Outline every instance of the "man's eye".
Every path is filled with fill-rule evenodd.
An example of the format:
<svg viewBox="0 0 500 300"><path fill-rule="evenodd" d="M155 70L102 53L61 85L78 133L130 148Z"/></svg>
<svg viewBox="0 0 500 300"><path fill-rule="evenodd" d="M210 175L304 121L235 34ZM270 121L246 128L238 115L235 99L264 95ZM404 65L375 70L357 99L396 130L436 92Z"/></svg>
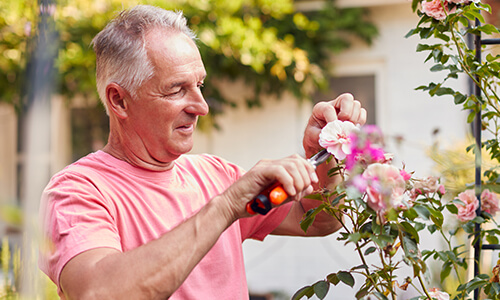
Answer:
<svg viewBox="0 0 500 300"><path fill-rule="evenodd" d="M178 95L182 92L182 89L178 89L180 90L173 91L169 93L164 95L164 97L170 97Z"/></svg>

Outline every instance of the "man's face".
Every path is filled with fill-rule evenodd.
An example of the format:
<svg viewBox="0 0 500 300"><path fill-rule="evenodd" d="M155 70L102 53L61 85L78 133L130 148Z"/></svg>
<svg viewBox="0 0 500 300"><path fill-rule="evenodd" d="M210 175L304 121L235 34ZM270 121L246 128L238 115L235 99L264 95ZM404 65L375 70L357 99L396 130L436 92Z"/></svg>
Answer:
<svg viewBox="0 0 500 300"><path fill-rule="evenodd" d="M173 161L179 156L190 151L193 145L192 136L199 116L208 114L208 106L204 99L200 90L207 75L199 52L194 42L184 34L170 32L163 30L153 30L146 35L146 49L150 60L154 68L154 76L139 88L136 93L137 97L132 101L128 110L128 130L139 138L139 145L131 146L136 151L144 151L148 153L136 153L141 157L148 156L152 159L162 163Z"/></svg>

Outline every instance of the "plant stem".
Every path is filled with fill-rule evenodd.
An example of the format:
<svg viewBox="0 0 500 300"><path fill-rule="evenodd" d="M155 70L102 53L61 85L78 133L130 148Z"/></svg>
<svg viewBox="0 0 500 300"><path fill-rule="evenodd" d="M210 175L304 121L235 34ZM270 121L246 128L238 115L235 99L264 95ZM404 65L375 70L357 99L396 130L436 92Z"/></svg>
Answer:
<svg viewBox="0 0 500 300"><path fill-rule="evenodd" d="M457 277L457 279L459 282L459 284L462 284L462 281L459 274L458 267L458 266L454 260L452 260L453 268ZM446 242L449 250L452 252L453 252L451 242L445 235L442 231L443 230L439 230L439 231L443 238Z"/></svg>
<svg viewBox="0 0 500 300"><path fill-rule="evenodd" d="M420 272L417 276L421 286L424 292L424 294L429 298L427 299L432 299L427 290L423 281L421 277L421 276Z"/></svg>

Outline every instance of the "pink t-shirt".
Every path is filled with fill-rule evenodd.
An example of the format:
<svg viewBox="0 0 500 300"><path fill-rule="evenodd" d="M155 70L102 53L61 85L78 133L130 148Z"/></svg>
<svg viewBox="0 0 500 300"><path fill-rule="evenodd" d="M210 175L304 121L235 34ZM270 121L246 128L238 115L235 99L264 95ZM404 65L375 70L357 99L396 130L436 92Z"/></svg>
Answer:
<svg viewBox="0 0 500 300"><path fill-rule="evenodd" d="M219 158L209 155L184 155L175 161L175 166L170 170L162 172L150 171L135 167L104 152L98 151L79 160L54 176L46 188L42 197L41 210L44 231L48 238L51 251L41 254L40 267L57 285L62 268L71 258L87 250L102 247L110 247L124 252L156 239L199 211L210 199L221 193L244 173L242 169ZM289 211L289 205L284 205L271 211L268 215L241 219L231 225L221 236L215 245L194 269L186 280L170 299L248 299L248 293L241 245L243 240L250 238L261 240L278 226Z"/></svg>

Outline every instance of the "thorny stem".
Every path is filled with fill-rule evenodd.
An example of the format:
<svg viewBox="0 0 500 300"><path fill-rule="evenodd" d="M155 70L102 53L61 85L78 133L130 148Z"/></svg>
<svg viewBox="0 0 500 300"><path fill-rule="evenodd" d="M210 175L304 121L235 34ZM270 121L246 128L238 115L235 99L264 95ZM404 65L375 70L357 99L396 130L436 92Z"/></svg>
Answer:
<svg viewBox="0 0 500 300"><path fill-rule="evenodd" d="M465 72L482 91L486 96L488 103L494 108L497 113L500 113L500 111L496 104L492 102L487 95L488 95L486 88L481 85L479 81L476 80L475 76L471 72L467 65L463 63L465 60L465 56L456 36L452 25L450 32L454 43L460 58L460 64ZM487 80L483 80L485 85L491 92L498 101L500 98ZM444 1L441 0L441 5L447 17L448 17L448 13L444 5ZM462 43L465 44L465 40L464 42L462 38ZM449 23L454 23L453 21Z"/></svg>
<svg viewBox="0 0 500 300"><path fill-rule="evenodd" d="M493 103L488 95L487 89L490 90L494 97L498 100L500 99L495 91L487 80L482 80L484 83L484 87L476 78L472 72L467 64L465 64L466 58L465 60L465 55L455 34L453 27L450 31L451 36L456 48L460 58L459 62L462 68L469 78L479 87L486 97L487 101L493 108L498 114L500 111L495 103Z"/></svg>
<svg viewBox="0 0 500 300"><path fill-rule="evenodd" d="M383 257L383 252L382 248L379 252L380 261L381 261L383 269L384 270L386 269L387 265ZM389 287L390 285L388 287L388 288L391 292L391 296L393 294L392 290L393 289Z"/></svg>
<svg viewBox="0 0 500 300"><path fill-rule="evenodd" d="M438 230L441 235L445 241L448 247L449 252L453 252L451 243L451 239L448 239L446 235L444 234L442 230ZM462 284L458 269L458 266L455 260L452 260L453 268L460 284ZM437 209L434 204L431 201L429 202L433 208Z"/></svg>
<svg viewBox="0 0 500 300"><path fill-rule="evenodd" d="M374 288L380 293L382 293L377 284L373 279L368 273L368 265L361 250L361 245L360 247L359 242L355 242L356 250L364 266L366 266L365 270L368 274L364 274L371 282L372 283ZM349 230L343 221L344 220L336 215L338 214L333 213L333 215L340 223L346 232L347 233L349 234L350 232ZM348 216L353 222L354 225L355 223L353 217L349 214L343 213L340 209L339 212L343 214Z"/></svg>
<svg viewBox="0 0 500 300"><path fill-rule="evenodd" d="M425 294L428 298L428 299L432 299L424 284L420 273L419 272L417 276L419 281L419 282Z"/></svg>
<svg viewBox="0 0 500 300"><path fill-rule="evenodd" d="M458 280L461 285L462 283L459 273L458 268L458 266L454 260L452 260L453 266L453 268L456 274ZM442 231L443 230L439 230L439 231L443 238L446 242L449 250L452 251L452 247L451 242L445 235Z"/></svg>
<svg viewBox="0 0 500 300"><path fill-rule="evenodd" d="M362 262L366 267L365 269L367 273L368 273L368 266L360 247L359 246L359 242L357 242L355 243L356 247L356 250ZM369 274L366 274L366 276L372 283L374 288L380 293L382 293L377 284L371 276L369 276Z"/></svg>

